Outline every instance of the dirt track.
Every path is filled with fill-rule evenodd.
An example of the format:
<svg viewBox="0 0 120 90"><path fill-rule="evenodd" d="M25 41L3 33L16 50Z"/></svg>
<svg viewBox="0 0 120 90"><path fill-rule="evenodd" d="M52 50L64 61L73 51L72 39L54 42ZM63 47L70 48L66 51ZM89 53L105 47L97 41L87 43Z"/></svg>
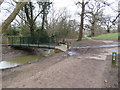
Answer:
<svg viewBox="0 0 120 90"><path fill-rule="evenodd" d="M113 51L117 51L117 48L102 48L104 49L99 49L89 50L83 54L82 50L77 51L81 54L78 55L65 57L66 56L62 56L66 53L59 53L53 56L39 60L39 62L34 63L12 69L10 69L3 71L3 87L11 88L100 88L107 87L111 85L113 86L111 87L117 87L118 78L114 75L117 75L117 69L115 69L115 74L113 74L114 78L114 82L110 83L109 80L113 81L113 78L109 79L108 75L109 77L110 72L113 72L114 70L111 71L111 56L110 56ZM107 79L109 83L104 83L104 80ZM101 57L105 55L107 56L104 61L104 58ZM89 56L93 56L95 58L89 58Z"/></svg>

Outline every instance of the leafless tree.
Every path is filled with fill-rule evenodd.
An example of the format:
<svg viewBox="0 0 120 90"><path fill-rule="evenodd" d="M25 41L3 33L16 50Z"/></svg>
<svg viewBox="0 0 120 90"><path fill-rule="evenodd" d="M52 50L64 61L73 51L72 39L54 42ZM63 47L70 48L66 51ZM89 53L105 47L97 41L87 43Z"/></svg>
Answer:
<svg viewBox="0 0 120 90"><path fill-rule="evenodd" d="M105 5L95 0L91 2L86 6L88 6L88 10L86 10L86 13L85 11L87 18L88 16L89 21L91 25L91 36L95 36L95 26L99 20L100 21L104 19L102 19L103 13L103 9L105 6Z"/></svg>
<svg viewBox="0 0 120 90"><path fill-rule="evenodd" d="M41 2L37 3L40 5L38 6L42 8L41 9L37 15L35 16L33 13L34 8L33 10L34 7L32 3L33 2L28 2L30 3L26 4L24 8L27 19L27 20L29 27L31 35L32 36L34 36L34 34L36 26L35 24L36 20L41 13L42 15L42 24L41 29L44 30L45 20L47 19L47 15L49 11L48 10L50 7L51 2Z"/></svg>
<svg viewBox="0 0 120 90"><path fill-rule="evenodd" d="M109 14L108 16L104 16L102 22L104 26L106 26L107 31L109 34L113 25L112 22L113 24L112 18Z"/></svg>
<svg viewBox="0 0 120 90"><path fill-rule="evenodd" d="M89 2L90 0L86 2L83 0L82 0L82 4L81 2L77 2L76 5L81 5L81 10L82 8L81 14L81 18L79 31L78 41L81 41L83 36L83 32L84 20L85 11L85 7Z"/></svg>

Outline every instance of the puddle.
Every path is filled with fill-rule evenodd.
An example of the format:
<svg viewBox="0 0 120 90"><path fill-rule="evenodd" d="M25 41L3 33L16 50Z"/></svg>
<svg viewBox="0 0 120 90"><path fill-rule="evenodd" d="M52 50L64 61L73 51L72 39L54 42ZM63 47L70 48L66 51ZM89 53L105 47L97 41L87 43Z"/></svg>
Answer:
<svg viewBox="0 0 120 90"><path fill-rule="evenodd" d="M67 51L68 55L72 56L73 55L77 55L78 53L74 51L68 51L68 53Z"/></svg>
<svg viewBox="0 0 120 90"><path fill-rule="evenodd" d="M115 47L120 46L120 44L110 44L108 45L102 45L90 46L78 47L73 47L73 49L81 49L84 48L82 49L91 48L99 48L103 47L101 48L106 47ZM69 56L67 55L74 56L72 55L76 55L80 54L75 51L68 51L67 54L63 55L64 56Z"/></svg>
<svg viewBox="0 0 120 90"><path fill-rule="evenodd" d="M112 47L119 47L120 45L120 44L110 44L108 45L102 45L90 46L78 47L72 47L76 49L87 48L99 48Z"/></svg>
<svg viewBox="0 0 120 90"><path fill-rule="evenodd" d="M20 58L10 59L5 61L1 61L0 64L0 69L5 69L15 67L19 65L22 65L30 62L41 58L44 56L36 55L28 55L30 56L18 57Z"/></svg>
<svg viewBox="0 0 120 90"><path fill-rule="evenodd" d="M62 52L60 50L48 49L44 49L46 50L39 51L37 52L36 50L36 54L27 56L17 57L19 58L10 59L5 61L1 61L0 64L0 69L5 69L14 67L28 63L39 59L45 56L53 55L51 54Z"/></svg>
<svg viewBox="0 0 120 90"><path fill-rule="evenodd" d="M20 64L8 62L6 61L1 61L0 64L0 69L5 69L15 67L19 65L20 65Z"/></svg>
<svg viewBox="0 0 120 90"><path fill-rule="evenodd" d="M78 53L74 51L67 51L67 53L68 54L62 55L66 57L67 56L79 55L78 54Z"/></svg>

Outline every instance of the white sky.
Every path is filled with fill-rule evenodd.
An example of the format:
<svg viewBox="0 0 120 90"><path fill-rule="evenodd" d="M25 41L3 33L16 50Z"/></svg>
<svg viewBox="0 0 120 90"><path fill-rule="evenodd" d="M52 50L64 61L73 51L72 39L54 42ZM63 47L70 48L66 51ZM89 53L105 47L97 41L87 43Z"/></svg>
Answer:
<svg viewBox="0 0 120 90"><path fill-rule="evenodd" d="M56 9L59 9L65 7L70 11L72 16L76 16L74 18L79 16L75 13L80 12L80 9L77 8L77 6L75 6L75 1L83 1L81 0L54 0L55 5L54 3ZM108 15L113 15L116 13L112 11L112 9L116 9L114 10L118 9L118 1L120 1L120 0L104 0L107 1L109 3L114 3L111 5L111 9L110 7L106 7L106 10L103 12L106 13Z"/></svg>
<svg viewBox="0 0 120 90"><path fill-rule="evenodd" d="M80 12L80 7L79 10L77 6L76 6L74 1L79 1L77 0L50 0L53 1L55 9L55 10L59 10L64 8L68 8L67 9L70 13L71 14L73 19L79 20L79 16L75 13ZM8 5L10 4L3 3L0 7L0 22L2 22L11 14L6 11L2 9L8 8L10 8L8 9L12 11L13 9L13 7L11 6ZM114 4L112 4L112 7L111 5L112 9L110 8L111 7L107 7L105 11L103 12L109 15L115 15L116 13L111 10L114 9L117 9L118 7L118 1L120 1L120 0L104 0L107 1L109 3L113 3L114 2ZM4 1L8 1L10 0L6 0ZM82 0L78 0L80 1Z"/></svg>

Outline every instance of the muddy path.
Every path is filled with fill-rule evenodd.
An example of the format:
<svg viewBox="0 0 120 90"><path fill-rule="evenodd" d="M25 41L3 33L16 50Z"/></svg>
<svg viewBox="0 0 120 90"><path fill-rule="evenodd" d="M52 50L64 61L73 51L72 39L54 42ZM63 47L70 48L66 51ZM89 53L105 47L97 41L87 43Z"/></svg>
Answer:
<svg viewBox="0 0 120 90"><path fill-rule="evenodd" d="M49 57L42 59L30 64L28 64L24 66L6 70L3 71L3 87L6 88L49 88L102 88L107 87L110 85L112 85L112 87L117 87L118 85L116 84L118 81L117 72L118 74L117 70L113 73L116 73L112 75L115 79L115 81L111 83L110 82L108 77L109 73L111 70L111 54L113 51L117 51L118 48L116 47L112 48L108 48L92 49L85 49L87 50L80 49L76 51L79 53L79 54L71 56L63 56L67 53L59 53ZM109 83L110 84L105 84L103 80L107 79ZM92 58L89 57L93 56L92 57Z"/></svg>

